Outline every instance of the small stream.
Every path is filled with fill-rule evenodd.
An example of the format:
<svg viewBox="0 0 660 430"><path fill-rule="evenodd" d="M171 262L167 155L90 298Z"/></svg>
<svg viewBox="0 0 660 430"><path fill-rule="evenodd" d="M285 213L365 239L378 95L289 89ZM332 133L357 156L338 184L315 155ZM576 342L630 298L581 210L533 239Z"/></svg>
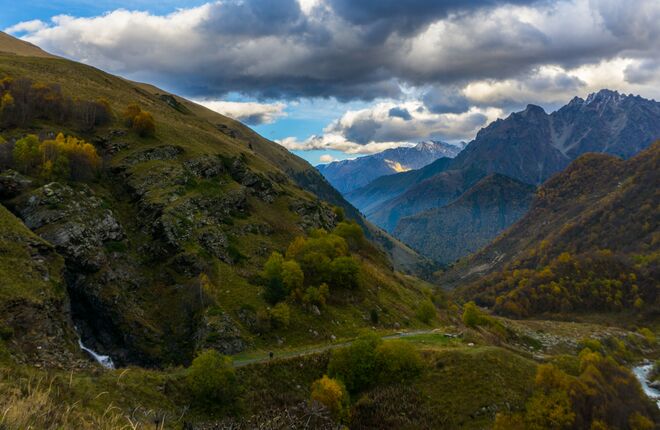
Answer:
<svg viewBox="0 0 660 430"><path fill-rule="evenodd" d="M660 390L654 388L649 385L649 376L653 368L653 363L647 362L632 368L633 373L638 380L642 386L644 393L651 399L656 402L659 409L660 407Z"/></svg>
<svg viewBox="0 0 660 430"><path fill-rule="evenodd" d="M88 354L98 363L102 366L107 369L115 369L115 366L110 356L104 355L99 354L94 351L83 344L82 339L78 335L78 343L80 348Z"/></svg>

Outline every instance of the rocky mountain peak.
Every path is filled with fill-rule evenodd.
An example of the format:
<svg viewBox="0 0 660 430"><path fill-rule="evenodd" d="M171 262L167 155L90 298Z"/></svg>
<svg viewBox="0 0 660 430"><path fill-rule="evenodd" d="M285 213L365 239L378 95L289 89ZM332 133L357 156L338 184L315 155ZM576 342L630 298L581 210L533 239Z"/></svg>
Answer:
<svg viewBox="0 0 660 430"><path fill-rule="evenodd" d="M617 91L606 89L602 89L599 91L588 95L584 103L585 105L598 104L608 104L612 103L617 104L628 96L626 94L620 93Z"/></svg>
<svg viewBox="0 0 660 430"><path fill-rule="evenodd" d="M541 107L537 105L532 104L528 104L525 110L521 112L522 117L535 116L545 116L546 114L545 110Z"/></svg>

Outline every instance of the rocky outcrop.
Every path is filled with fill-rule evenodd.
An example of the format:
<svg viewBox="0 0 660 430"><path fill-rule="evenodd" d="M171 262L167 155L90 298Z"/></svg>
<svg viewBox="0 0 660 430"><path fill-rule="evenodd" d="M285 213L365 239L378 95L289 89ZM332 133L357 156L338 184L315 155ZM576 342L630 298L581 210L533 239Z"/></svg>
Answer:
<svg viewBox="0 0 660 430"><path fill-rule="evenodd" d="M0 199L10 199L16 197L32 185L32 180L13 170L9 169L0 173Z"/></svg>
<svg viewBox="0 0 660 430"><path fill-rule="evenodd" d="M27 227L49 242L67 259L70 264L91 271L97 270L107 261L103 246L105 242L122 240L123 231L111 210L105 208L102 200L96 197L89 187L82 185L76 190L69 186L56 183L49 183L20 198L15 203L15 209Z"/></svg>
<svg viewBox="0 0 660 430"><path fill-rule="evenodd" d="M214 349L223 354L229 355L238 353L246 349L248 345L246 341L242 338L241 332L236 323L225 313L219 313L207 312L201 324L197 334L199 350L208 349Z"/></svg>
<svg viewBox="0 0 660 430"><path fill-rule="evenodd" d="M305 230L322 228L326 230L332 230L338 222L337 215L328 207L318 202L298 201L290 206L290 209L301 217L301 221L299 223L300 227Z"/></svg>
<svg viewBox="0 0 660 430"><path fill-rule="evenodd" d="M122 160L122 164L125 166L130 166L148 161L159 160L161 161L174 159L184 153L184 149L178 146L167 145L165 146L160 146L132 154Z"/></svg>

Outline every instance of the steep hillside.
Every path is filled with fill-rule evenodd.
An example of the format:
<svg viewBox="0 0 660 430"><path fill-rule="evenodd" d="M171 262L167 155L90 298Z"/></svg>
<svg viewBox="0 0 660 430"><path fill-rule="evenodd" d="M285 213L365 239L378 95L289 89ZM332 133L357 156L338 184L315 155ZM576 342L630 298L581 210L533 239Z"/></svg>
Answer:
<svg viewBox="0 0 660 430"><path fill-rule="evenodd" d="M68 300L65 283L63 277L64 261L55 251L52 246L34 234L0 204L0 362L6 360L9 352L16 361L50 367L60 367L63 361L73 366L77 360L82 361L83 357L78 351L75 334L68 309Z"/></svg>
<svg viewBox="0 0 660 430"><path fill-rule="evenodd" d="M439 263L446 264L480 249L526 213L531 203L535 187L499 174L492 174L481 180L449 205L423 212L400 220L393 234Z"/></svg>
<svg viewBox="0 0 660 430"><path fill-rule="evenodd" d="M414 253L364 221L311 165L238 123L152 86L133 83L90 67L62 59L11 55L0 55L0 75L3 97L0 122L0 167L7 178L0 192L0 198L31 230L50 243L65 262L63 275L70 298L72 317L85 343L100 353L111 355L117 364L135 363L153 366L188 362L199 349L212 347L226 354L274 345L302 344L351 334L372 324L368 314L385 312L378 321L384 327L422 324L413 318L427 288L421 281L394 272L385 253L373 245L350 252L358 265L361 288L351 291L333 291L322 310L290 303L290 327L263 325L265 316L271 317L260 272L272 251L284 252L293 240L317 229L334 230L345 216L361 222L368 237L375 238L412 267L418 262Z"/></svg>
<svg viewBox="0 0 660 430"><path fill-rule="evenodd" d="M475 255L458 264L442 276L442 284L448 288L462 286L464 296L473 298L483 305L494 306L496 311L516 315L528 315L547 312L597 310L610 311L633 309L647 313L657 311L660 244L659 230L660 214L660 141L628 161L604 154L585 154L572 163L565 171L552 178L540 188L529 213L499 238Z"/></svg>
<svg viewBox="0 0 660 430"><path fill-rule="evenodd" d="M421 168L442 157L453 158L459 153L462 147L439 141L429 141L420 143L413 147L401 147L387 150L379 153L350 160L337 161L331 163L318 165L317 168L321 173L336 189L345 194L362 187L379 177Z"/></svg>

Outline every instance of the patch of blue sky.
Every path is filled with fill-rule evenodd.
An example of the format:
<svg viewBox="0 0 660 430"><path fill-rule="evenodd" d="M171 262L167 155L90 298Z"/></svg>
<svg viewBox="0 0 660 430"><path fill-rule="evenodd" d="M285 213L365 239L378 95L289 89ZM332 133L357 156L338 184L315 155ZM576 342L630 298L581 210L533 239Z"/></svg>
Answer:
<svg viewBox="0 0 660 430"><path fill-rule="evenodd" d="M182 8L188 8L198 6L208 2L210 0L0 0L0 29L7 28L20 22L29 21L37 19L48 23L52 17L59 15L69 15L79 17L86 17L97 16L118 9L138 10L150 12L156 14L167 14Z"/></svg>

